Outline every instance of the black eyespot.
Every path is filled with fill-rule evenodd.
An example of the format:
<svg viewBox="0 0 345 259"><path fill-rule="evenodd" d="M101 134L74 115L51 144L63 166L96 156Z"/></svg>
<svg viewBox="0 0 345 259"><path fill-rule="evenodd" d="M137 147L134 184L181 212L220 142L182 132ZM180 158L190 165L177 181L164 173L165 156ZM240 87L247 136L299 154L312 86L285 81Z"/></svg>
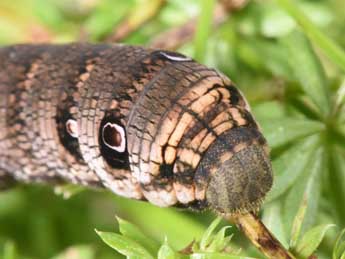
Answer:
<svg viewBox="0 0 345 259"><path fill-rule="evenodd" d="M108 122L103 126L102 133L102 139L104 144L108 147L120 153L121 153L125 152L126 148L125 131L123 127L115 123L112 123Z"/></svg>
<svg viewBox="0 0 345 259"><path fill-rule="evenodd" d="M112 116L108 114L102 119L99 130L99 146L101 154L103 158L107 163L107 164L113 168L120 169L129 169L129 157L127 149L127 144L125 128L119 119Z"/></svg>

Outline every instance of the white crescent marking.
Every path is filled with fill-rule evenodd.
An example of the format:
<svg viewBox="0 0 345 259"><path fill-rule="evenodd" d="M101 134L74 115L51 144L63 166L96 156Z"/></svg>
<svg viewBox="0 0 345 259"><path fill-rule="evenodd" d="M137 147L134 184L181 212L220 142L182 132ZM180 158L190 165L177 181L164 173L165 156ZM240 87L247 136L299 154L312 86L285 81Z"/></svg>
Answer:
<svg viewBox="0 0 345 259"><path fill-rule="evenodd" d="M190 61L193 59L189 57L177 56L171 55L166 53L162 51L159 53L161 54L167 58L174 61Z"/></svg>

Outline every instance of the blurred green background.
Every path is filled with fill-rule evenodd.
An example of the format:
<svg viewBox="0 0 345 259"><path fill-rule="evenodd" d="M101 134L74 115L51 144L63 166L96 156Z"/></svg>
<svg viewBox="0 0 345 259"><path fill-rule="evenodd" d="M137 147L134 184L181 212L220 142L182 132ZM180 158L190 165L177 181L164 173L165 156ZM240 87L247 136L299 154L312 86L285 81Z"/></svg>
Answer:
<svg viewBox="0 0 345 259"><path fill-rule="evenodd" d="M345 224L345 119L343 106L345 93L344 60L342 54L324 46L313 30L302 25L303 30L311 37L312 43L302 34L297 22L284 11L284 1L231 1L242 3L227 10L228 14L211 30L212 10L222 3L214 1L182 0L157 1L151 0L0 0L0 45L29 42L49 42L59 43L75 41L102 42L112 37L123 24L141 25L119 41L124 43L149 46L165 32L195 20L196 35L190 33L186 42L179 45L177 50L193 57L205 64L218 69L231 78L246 96L271 146L273 163L276 175L276 183L264 206L263 218L266 223L283 243L287 245L296 213L303 204L308 203L301 232L317 224L334 223L338 227L328 232L318 252L320 258L330 258L336 234ZM105 191L85 190L66 200L51 188L42 186L20 186L0 194L0 256L15 248L18 258L49 258L65 252L60 258L124 258L99 240L94 229L116 231L115 214L136 224L150 237L161 242L167 236L170 244L177 249L182 249L194 239L198 239L215 216L211 213L195 213L172 209L161 209L146 203L123 199ZM340 50L345 48L345 9L343 0L294 1L295 7L329 38L333 39ZM233 227L230 232L235 233L234 244L242 247L245 254L262 257Z"/></svg>

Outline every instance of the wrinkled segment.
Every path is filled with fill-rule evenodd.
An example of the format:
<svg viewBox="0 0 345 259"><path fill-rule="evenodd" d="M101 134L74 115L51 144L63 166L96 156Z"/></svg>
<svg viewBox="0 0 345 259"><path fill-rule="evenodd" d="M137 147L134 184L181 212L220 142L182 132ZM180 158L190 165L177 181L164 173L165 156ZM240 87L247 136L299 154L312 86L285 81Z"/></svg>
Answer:
<svg viewBox="0 0 345 259"><path fill-rule="evenodd" d="M55 161L53 157L49 157L50 153L45 152L44 146L46 140L52 140L48 132L47 125L40 127L40 121L45 120L44 101L37 91L41 91L36 83L36 75L41 73L43 58L42 53L48 49L48 47L40 46L34 49L27 47L13 47L7 50L1 50L0 56L0 78L2 106L3 115L2 120L5 125L4 135L5 139L0 142L1 148L1 164L3 170L11 173L15 178L26 182L37 181L41 182L50 181L59 181L59 176L54 173L56 168L60 167L59 163ZM44 162L41 157L45 158Z"/></svg>
<svg viewBox="0 0 345 259"><path fill-rule="evenodd" d="M131 170L129 165L128 150L117 149L113 147L106 141L104 127L107 125L116 125L121 129L126 129L127 119L130 115L132 107L146 87L165 66L165 61L148 51L138 47L121 47L115 54L110 49L102 53L98 60L93 63L93 69L80 92L82 101L80 111L78 115L81 136L79 140L81 151L84 159L90 167L95 171L102 181L104 185L116 193L122 196L139 199L143 199L141 187L136 176ZM122 136L124 142L128 141L128 133Z"/></svg>
<svg viewBox="0 0 345 259"><path fill-rule="evenodd" d="M138 199L145 199L159 206L176 206L200 209L210 206L219 211L248 210L261 200L270 187L269 162L264 140L250 114L248 105L240 93L225 76L194 61L190 58L177 53L131 46L76 44L61 45L20 45L0 49L0 152L0 189L5 181L19 180L29 182L58 182L65 181L88 186L103 186L122 196ZM255 181L265 185L260 190ZM240 193L248 202L238 199ZM247 170L244 165L251 162Z"/></svg>
<svg viewBox="0 0 345 259"><path fill-rule="evenodd" d="M28 182L36 181L41 182L66 180L76 184L96 186L100 185L98 178L83 161L80 154L78 140L68 132L68 121L75 121L69 110L73 106L78 108L78 100L75 99L74 90L79 81L87 59L93 55L97 55L97 51L88 45L71 44L66 46L37 45L37 46L22 45L1 49L3 57L1 60L0 79L2 83L2 88L7 91L1 98L6 98L6 111L5 122L7 131L7 140L10 146L4 155L6 162L5 170L12 171L16 179Z"/></svg>
<svg viewBox="0 0 345 259"><path fill-rule="evenodd" d="M205 200L206 186L200 191L195 184L194 177L196 169L209 146L224 132L234 127L250 125L256 127L255 121L248 120L245 101L228 79L220 75L215 71L193 62L184 61L169 65L148 84L133 108L128 121L127 130L131 169L139 181L146 199L159 206L170 206L178 203L192 206Z"/></svg>

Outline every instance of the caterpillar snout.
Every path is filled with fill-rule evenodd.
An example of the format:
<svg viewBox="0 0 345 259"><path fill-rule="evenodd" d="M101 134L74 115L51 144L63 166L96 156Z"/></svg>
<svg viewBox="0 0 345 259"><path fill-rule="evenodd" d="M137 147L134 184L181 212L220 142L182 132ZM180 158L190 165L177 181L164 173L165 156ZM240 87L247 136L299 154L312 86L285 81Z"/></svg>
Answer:
<svg viewBox="0 0 345 259"><path fill-rule="evenodd" d="M199 168L197 174L208 175L208 181L206 189L206 199L208 206L220 213L244 213L258 210L260 205L266 194L271 188L273 178L271 164L269 159L265 141L260 132L256 128L239 127L226 132L219 137L211 146L204 156Z"/></svg>

